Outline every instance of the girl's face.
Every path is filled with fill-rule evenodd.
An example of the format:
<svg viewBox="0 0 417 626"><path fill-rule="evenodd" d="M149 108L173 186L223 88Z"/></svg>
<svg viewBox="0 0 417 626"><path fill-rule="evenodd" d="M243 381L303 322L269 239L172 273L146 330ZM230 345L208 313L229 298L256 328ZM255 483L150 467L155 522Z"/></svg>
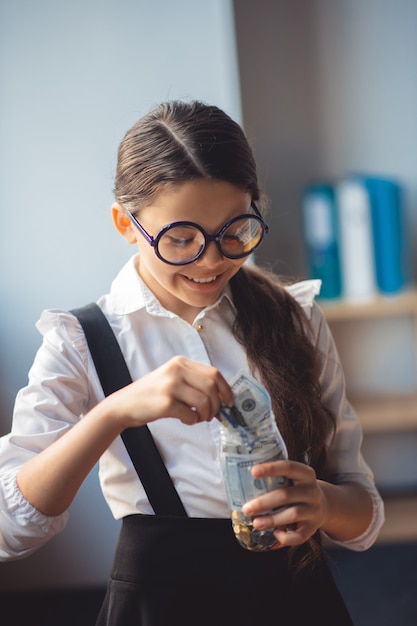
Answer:
<svg viewBox="0 0 417 626"><path fill-rule="evenodd" d="M114 219L117 227L130 243L136 243L140 252L137 269L143 280L165 308L192 323L199 311L215 302L222 293L231 277L236 273L247 259L232 259L223 256L214 242L210 242L201 257L187 265L175 266L165 263L157 257L152 247L140 233L126 218L120 205L115 204L113 208ZM179 185L160 193L150 205L140 210L137 216L140 223L149 234L155 237L165 225L178 221L190 221L199 225L209 234L216 234L231 219L241 214L250 213L251 195L240 188L224 181L194 180Z"/></svg>

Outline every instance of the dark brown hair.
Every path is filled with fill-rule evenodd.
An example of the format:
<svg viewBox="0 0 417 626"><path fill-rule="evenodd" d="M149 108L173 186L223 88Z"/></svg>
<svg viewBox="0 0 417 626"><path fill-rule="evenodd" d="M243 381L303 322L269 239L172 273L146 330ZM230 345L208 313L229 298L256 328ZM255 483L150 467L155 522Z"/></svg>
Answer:
<svg viewBox="0 0 417 626"><path fill-rule="evenodd" d="M315 350L308 336L308 322L300 306L290 295L278 278L266 270L247 264L241 267L230 283L237 314L234 329L235 338L245 347L252 372L258 373L262 382L269 391L278 425L287 444L290 458L311 465L322 478L326 457L326 442L334 424L333 418L322 405ZM131 211L140 210L165 188L196 179L209 179L229 182L249 192L253 200L258 201L261 197L253 154L242 128L219 108L199 102L172 101L162 104L141 119L127 132L119 148L115 190L116 200ZM320 553L318 532L310 541L309 561Z"/></svg>
<svg viewBox="0 0 417 626"><path fill-rule="evenodd" d="M253 200L259 200L259 194L254 157L244 134L240 126L216 106L211 106L198 102L173 101L162 104L138 121L126 134L119 147L117 168L114 191L116 199L124 208L138 210L166 187L201 178L226 181L244 189L250 193Z"/></svg>

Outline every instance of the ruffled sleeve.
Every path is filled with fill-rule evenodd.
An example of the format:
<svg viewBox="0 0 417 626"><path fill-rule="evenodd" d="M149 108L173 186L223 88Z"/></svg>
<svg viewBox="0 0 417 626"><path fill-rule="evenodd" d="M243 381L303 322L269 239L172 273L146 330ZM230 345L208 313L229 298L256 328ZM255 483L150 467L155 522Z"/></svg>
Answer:
<svg viewBox="0 0 417 626"><path fill-rule="evenodd" d="M80 419L100 398L101 387L93 382L95 377L89 375L92 365L83 332L77 320L68 313L60 311L44 311L37 325L43 336L43 342L36 355L29 373L28 385L19 391L16 399L11 432L0 439L0 560L17 559L34 552L53 536L65 527L68 517L67 513L54 517L45 516L25 500L16 483L16 475L24 463L58 439Z"/></svg>

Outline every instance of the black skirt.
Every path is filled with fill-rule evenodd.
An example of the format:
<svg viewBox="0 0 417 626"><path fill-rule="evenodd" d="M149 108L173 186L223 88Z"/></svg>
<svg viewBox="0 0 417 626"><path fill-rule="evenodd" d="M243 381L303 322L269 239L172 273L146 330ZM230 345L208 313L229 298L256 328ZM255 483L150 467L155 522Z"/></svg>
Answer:
<svg viewBox="0 0 417 626"><path fill-rule="evenodd" d="M322 626L353 626L351 618L324 559L294 575L288 564L288 549L281 549L264 553L249 552L240 546L234 536L230 520L135 515L124 518L105 599L96 626L228 626L235 624L242 626L299 626L314 622ZM302 558L304 548L296 551Z"/></svg>

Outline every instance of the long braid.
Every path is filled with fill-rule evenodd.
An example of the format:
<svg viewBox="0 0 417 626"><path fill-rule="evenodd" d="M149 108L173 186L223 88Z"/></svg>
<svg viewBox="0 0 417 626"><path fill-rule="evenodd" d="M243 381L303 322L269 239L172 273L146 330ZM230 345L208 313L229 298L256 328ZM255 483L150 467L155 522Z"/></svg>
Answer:
<svg viewBox="0 0 417 626"><path fill-rule="evenodd" d="M234 330L235 336L246 349L250 366L253 372L258 372L262 382L269 391L277 423L288 447L289 457L300 462L306 462L314 468L318 477L322 476L326 455L325 443L334 424L334 417L321 404L315 352L304 330L307 321L301 308L274 276L256 267L244 266L231 280L231 288L234 302L238 312ZM298 565L298 569L309 562L314 562L321 553L320 533L316 533L309 541L309 550ZM298 549L290 549L290 556L295 554Z"/></svg>

